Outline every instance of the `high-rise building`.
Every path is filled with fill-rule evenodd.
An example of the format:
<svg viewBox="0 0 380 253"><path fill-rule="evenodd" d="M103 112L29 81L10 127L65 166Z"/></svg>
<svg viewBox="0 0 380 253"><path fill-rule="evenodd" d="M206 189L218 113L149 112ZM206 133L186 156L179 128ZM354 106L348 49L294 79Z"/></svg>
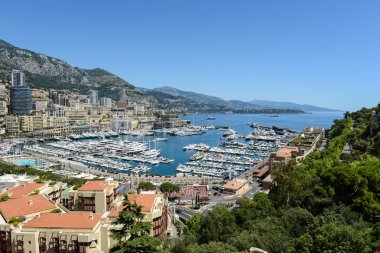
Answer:
<svg viewBox="0 0 380 253"><path fill-rule="evenodd" d="M25 78L25 76L23 72L19 70L13 70L12 73L12 86L24 86Z"/></svg>
<svg viewBox="0 0 380 253"><path fill-rule="evenodd" d="M100 97L100 105L106 107L112 107L112 99L107 97Z"/></svg>
<svg viewBox="0 0 380 253"><path fill-rule="evenodd" d="M51 99L52 100L54 104L59 104L60 100L59 102L59 93L55 90L50 90L49 93L49 99Z"/></svg>
<svg viewBox="0 0 380 253"><path fill-rule="evenodd" d="M25 76L23 72L19 70L13 70L12 73L12 85L10 93L10 112L14 114L20 115L21 114L29 114L31 111L33 107L32 94L32 89L28 87L24 86L24 82Z"/></svg>
<svg viewBox="0 0 380 253"><path fill-rule="evenodd" d="M98 96L98 91L96 90L91 90L90 93L90 104L96 105L99 104L98 101L99 103L98 99L99 101Z"/></svg>
<svg viewBox="0 0 380 253"><path fill-rule="evenodd" d="M32 91L33 90L28 87L22 86L13 86L12 88L11 86L10 99L10 109L11 113L19 115L22 114L29 114L31 111L33 106L32 95Z"/></svg>

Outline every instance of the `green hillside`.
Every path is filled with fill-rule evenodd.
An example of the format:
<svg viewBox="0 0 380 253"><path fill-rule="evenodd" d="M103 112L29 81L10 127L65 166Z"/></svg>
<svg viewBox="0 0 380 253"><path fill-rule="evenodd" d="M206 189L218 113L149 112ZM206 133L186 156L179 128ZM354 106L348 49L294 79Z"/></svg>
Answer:
<svg viewBox="0 0 380 253"><path fill-rule="evenodd" d="M352 113L346 113L346 117L341 120L336 120L328 136L328 147L324 150L316 151L310 155L300 164L291 163L275 165L272 175L274 182L269 195L258 193L251 199L241 198L238 202L239 208L230 209L222 205L217 207L206 215L194 215L187 224L184 236L170 247L171 252L179 253L234 252L248 252L250 247L258 247L270 252L374 252L380 250L380 165L379 140L380 106L370 109L365 109ZM346 150L347 143L351 145L351 149Z"/></svg>

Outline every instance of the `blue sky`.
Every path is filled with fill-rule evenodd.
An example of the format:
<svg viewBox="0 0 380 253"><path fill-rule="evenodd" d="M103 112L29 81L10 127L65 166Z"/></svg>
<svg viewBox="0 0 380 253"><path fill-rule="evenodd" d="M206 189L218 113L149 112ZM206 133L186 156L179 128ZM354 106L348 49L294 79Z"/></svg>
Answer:
<svg viewBox="0 0 380 253"><path fill-rule="evenodd" d="M353 110L366 106L375 106L380 100L380 1L323 0L317 1L268 0L226 1L219 0L161 1L84 1L72 0L58 1L0 0L0 38L17 46L60 58L75 66L86 68L100 67L110 71L139 87L151 88L168 85L181 89L205 93L227 99L239 99L243 100L262 99L312 104L345 110Z"/></svg>

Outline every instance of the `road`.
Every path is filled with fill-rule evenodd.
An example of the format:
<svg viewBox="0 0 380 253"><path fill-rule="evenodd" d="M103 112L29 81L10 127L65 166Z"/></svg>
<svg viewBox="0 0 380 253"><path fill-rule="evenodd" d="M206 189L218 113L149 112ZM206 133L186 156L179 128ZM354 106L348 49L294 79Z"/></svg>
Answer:
<svg viewBox="0 0 380 253"><path fill-rule="evenodd" d="M234 205L235 204L237 199L241 198L241 196L238 197L230 195L232 196L222 199L216 199L211 202L211 203L201 207L199 210L191 209L182 206L176 205L177 215L183 220L187 220L192 216L197 213L206 214L218 205L226 205L230 204ZM251 184L251 189L245 193L242 197L246 197L251 199L253 196L255 194L261 189L258 184L258 183L255 182Z"/></svg>

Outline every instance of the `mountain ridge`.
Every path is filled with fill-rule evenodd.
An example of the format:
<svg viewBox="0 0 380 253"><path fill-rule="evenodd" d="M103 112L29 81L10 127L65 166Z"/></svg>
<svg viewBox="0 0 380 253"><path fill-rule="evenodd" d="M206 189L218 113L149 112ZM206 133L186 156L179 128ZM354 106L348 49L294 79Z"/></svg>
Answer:
<svg viewBox="0 0 380 253"><path fill-rule="evenodd" d="M269 106L281 109L282 108L293 109L297 109L307 111L339 111L339 110L323 107L307 104L300 104L292 102L273 101L267 100L253 99L255 100L250 101L250 103L257 105L263 106L264 107Z"/></svg>
<svg viewBox="0 0 380 253"><path fill-rule="evenodd" d="M167 87L163 91L157 90L150 90L136 87L127 81L112 73L102 68L87 69L75 67L60 59L26 49L20 48L0 39L0 84L5 84L8 88L11 84L11 72L15 69L21 70L25 72L25 83L32 88L38 88L75 91L81 94L89 94L90 89L95 89L99 91L99 96L109 97L123 104L127 101L143 103L157 109L166 109L172 112L178 113L183 112L198 112L202 113L221 112L250 113L260 113L264 112L273 113L302 113L302 110L290 109L281 109L263 108L254 104L237 100L226 101L217 97L210 96L194 92L185 92L171 87Z"/></svg>
<svg viewBox="0 0 380 253"><path fill-rule="evenodd" d="M164 86L151 89L157 91L169 94L175 96L180 96L191 100L195 102L199 102L211 104L215 104L225 106L234 109L270 109L268 108L277 109L291 109L305 111L338 111L336 110L312 105L304 104L300 104L289 102L282 102L263 100L254 100L247 102L239 100L225 100L218 97L195 92L191 91L186 91L182 90L169 86Z"/></svg>

